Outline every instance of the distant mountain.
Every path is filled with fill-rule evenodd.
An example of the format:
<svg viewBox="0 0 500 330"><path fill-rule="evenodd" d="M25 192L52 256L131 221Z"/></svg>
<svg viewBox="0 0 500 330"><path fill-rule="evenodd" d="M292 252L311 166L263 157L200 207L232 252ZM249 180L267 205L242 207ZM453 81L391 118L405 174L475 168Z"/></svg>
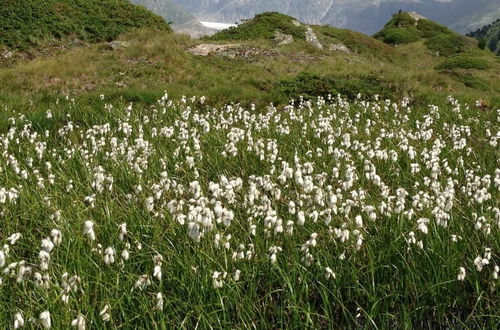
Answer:
<svg viewBox="0 0 500 330"><path fill-rule="evenodd" d="M216 31L203 26L197 19L184 8L172 2L172 0L129 0L135 4L140 5L162 17L168 22L172 22L172 28L178 33L187 34L193 37L199 37L215 33Z"/></svg>
<svg viewBox="0 0 500 330"><path fill-rule="evenodd" d="M185 8L199 19L204 20L232 23L252 17L256 14L268 11L277 11L297 18L309 24L324 24L351 29L371 34L379 30L391 18L392 14L400 10L417 12L432 20L442 23L458 32L463 33L479 28L500 16L500 0L171 0L176 4Z"/></svg>
<svg viewBox="0 0 500 330"><path fill-rule="evenodd" d="M195 19L195 17L182 7L177 5L170 0L131 0L129 1L137 5L140 5L153 12L161 16L166 20L173 23L180 24L188 22Z"/></svg>
<svg viewBox="0 0 500 330"><path fill-rule="evenodd" d="M490 24L486 25L479 29L473 32L468 33L467 36L479 39L484 39L486 45L491 51L500 56L500 19L497 19L496 21Z"/></svg>

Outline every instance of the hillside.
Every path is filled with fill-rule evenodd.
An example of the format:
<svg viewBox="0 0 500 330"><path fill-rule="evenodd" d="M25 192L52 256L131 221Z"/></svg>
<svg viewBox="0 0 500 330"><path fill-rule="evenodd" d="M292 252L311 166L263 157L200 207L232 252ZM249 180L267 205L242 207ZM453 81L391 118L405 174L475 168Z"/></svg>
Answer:
<svg viewBox="0 0 500 330"><path fill-rule="evenodd" d="M31 0L0 0L0 46L24 50L45 42L53 40L59 40L71 38L86 42L110 41L125 32L138 28L145 27L168 31L169 27L161 17L155 15L143 8L132 4L126 0Z"/></svg>
<svg viewBox="0 0 500 330"><path fill-rule="evenodd" d="M78 96L85 99L102 94L121 98L125 101L151 103L166 90L174 97L185 95L206 96L209 103L219 106L238 98L239 102L280 105L287 104L290 97L302 94L311 97L336 93L351 97L359 93L374 93L397 99L409 96L414 104L428 104L451 94L458 95L465 101L485 100L490 104L498 103L500 64L491 53L479 49L475 40L466 38L465 53L455 47L457 43L429 43L434 37L394 47L381 41L357 32L325 26L309 26L323 49L311 45L306 39L307 25L296 22L292 17L269 12L235 28L221 32L203 40L194 40L175 34L159 34L153 31L134 32L123 35L119 40L128 42L129 46L109 52L103 45L85 46L54 56L42 57L34 61L18 61L0 70L0 100L17 106L30 100L46 103L51 102L62 95ZM436 24L426 24L437 29L426 33L454 41L454 35ZM280 46L274 38L276 31L293 36L293 42ZM199 46L206 51L207 56L191 55L191 50Z"/></svg>
<svg viewBox="0 0 500 330"><path fill-rule="evenodd" d="M491 51L500 56L500 18L492 23L484 26L478 30L468 33L467 36L475 38L483 41L484 43Z"/></svg>
<svg viewBox="0 0 500 330"><path fill-rule="evenodd" d="M289 15L309 24L326 24L358 31L368 34L372 34L379 30L390 19L391 14L400 10L418 12L432 20L440 22L458 32L463 33L479 28L487 23L500 16L500 7L497 0L418 0L325 0L251 0L172 0L177 4L185 8L200 19L232 23L252 17L257 14L269 11L274 11Z"/></svg>

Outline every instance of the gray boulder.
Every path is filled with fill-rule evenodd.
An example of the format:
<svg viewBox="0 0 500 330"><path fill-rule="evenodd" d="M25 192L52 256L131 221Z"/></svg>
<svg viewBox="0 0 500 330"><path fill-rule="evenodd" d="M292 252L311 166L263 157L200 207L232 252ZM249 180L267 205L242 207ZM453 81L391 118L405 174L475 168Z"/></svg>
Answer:
<svg viewBox="0 0 500 330"><path fill-rule="evenodd" d="M323 49L323 46L319 41L316 35L312 29L311 27L307 26L306 31L306 41L313 46L319 49Z"/></svg>
<svg viewBox="0 0 500 330"><path fill-rule="evenodd" d="M275 31L273 40L276 45L280 46L289 44L293 43L294 39L292 35L285 34L279 31Z"/></svg>

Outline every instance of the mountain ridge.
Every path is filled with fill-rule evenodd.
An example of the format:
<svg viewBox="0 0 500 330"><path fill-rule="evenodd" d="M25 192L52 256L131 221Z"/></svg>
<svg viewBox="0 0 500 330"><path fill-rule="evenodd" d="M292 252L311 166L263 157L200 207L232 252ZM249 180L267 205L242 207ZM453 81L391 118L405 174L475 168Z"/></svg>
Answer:
<svg viewBox="0 0 500 330"><path fill-rule="evenodd" d="M368 34L372 34L379 30L390 18L391 14L401 9L405 11L416 11L433 20L441 22L458 32L463 33L476 29L487 23L489 18L482 24L478 22L478 18L500 16L500 7L495 0L479 0L472 2L468 0L423 0L419 1L407 0L373 0L369 1L361 0L319 0L315 1L283 0L263 1L265 0L173 0L173 2L185 8L199 18L209 20L232 23L239 21L243 18L249 18L259 13L267 11L277 11L297 18L309 24L325 24L355 30ZM366 17L372 18L368 21Z"/></svg>

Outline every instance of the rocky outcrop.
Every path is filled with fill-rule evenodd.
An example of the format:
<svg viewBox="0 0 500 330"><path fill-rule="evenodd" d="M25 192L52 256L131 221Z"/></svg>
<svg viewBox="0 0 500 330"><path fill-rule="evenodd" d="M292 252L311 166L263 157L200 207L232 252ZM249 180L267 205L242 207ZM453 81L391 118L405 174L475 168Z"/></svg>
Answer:
<svg viewBox="0 0 500 330"><path fill-rule="evenodd" d="M332 43L334 44L330 44L329 49L330 51L337 52L341 52L349 54L351 54L351 50L346 46L342 43Z"/></svg>
<svg viewBox="0 0 500 330"><path fill-rule="evenodd" d="M279 31L275 31L273 40L274 42L277 46L281 46L293 43L294 39L292 35L286 34L283 33Z"/></svg>
<svg viewBox="0 0 500 330"><path fill-rule="evenodd" d="M319 41L316 35L312 29L312 28L308 26L306 29L306 41L310 44L316 48L321 49L323 49L323 46Z"/></svg>
<svg viewBox="0 0 500 330"><path fill-rule="evenodd" d="M254 47L246 46L238 44L200 44L195 47L188 49L187 51L192 54L196 56L215 56L232 59L237 58L241 58L251 60L266 57L275 57L280 53L277 51L272 49L268 49L260 47Z"/></svg>
<svg viewBox="0 0 500 330"><path fill-rule="evenodd" d="M127 48L131 45L129 43L125 41L120 41L117 40L110 42L107 44L107 48L110 50L117 50L125 48Z"/></svg>

